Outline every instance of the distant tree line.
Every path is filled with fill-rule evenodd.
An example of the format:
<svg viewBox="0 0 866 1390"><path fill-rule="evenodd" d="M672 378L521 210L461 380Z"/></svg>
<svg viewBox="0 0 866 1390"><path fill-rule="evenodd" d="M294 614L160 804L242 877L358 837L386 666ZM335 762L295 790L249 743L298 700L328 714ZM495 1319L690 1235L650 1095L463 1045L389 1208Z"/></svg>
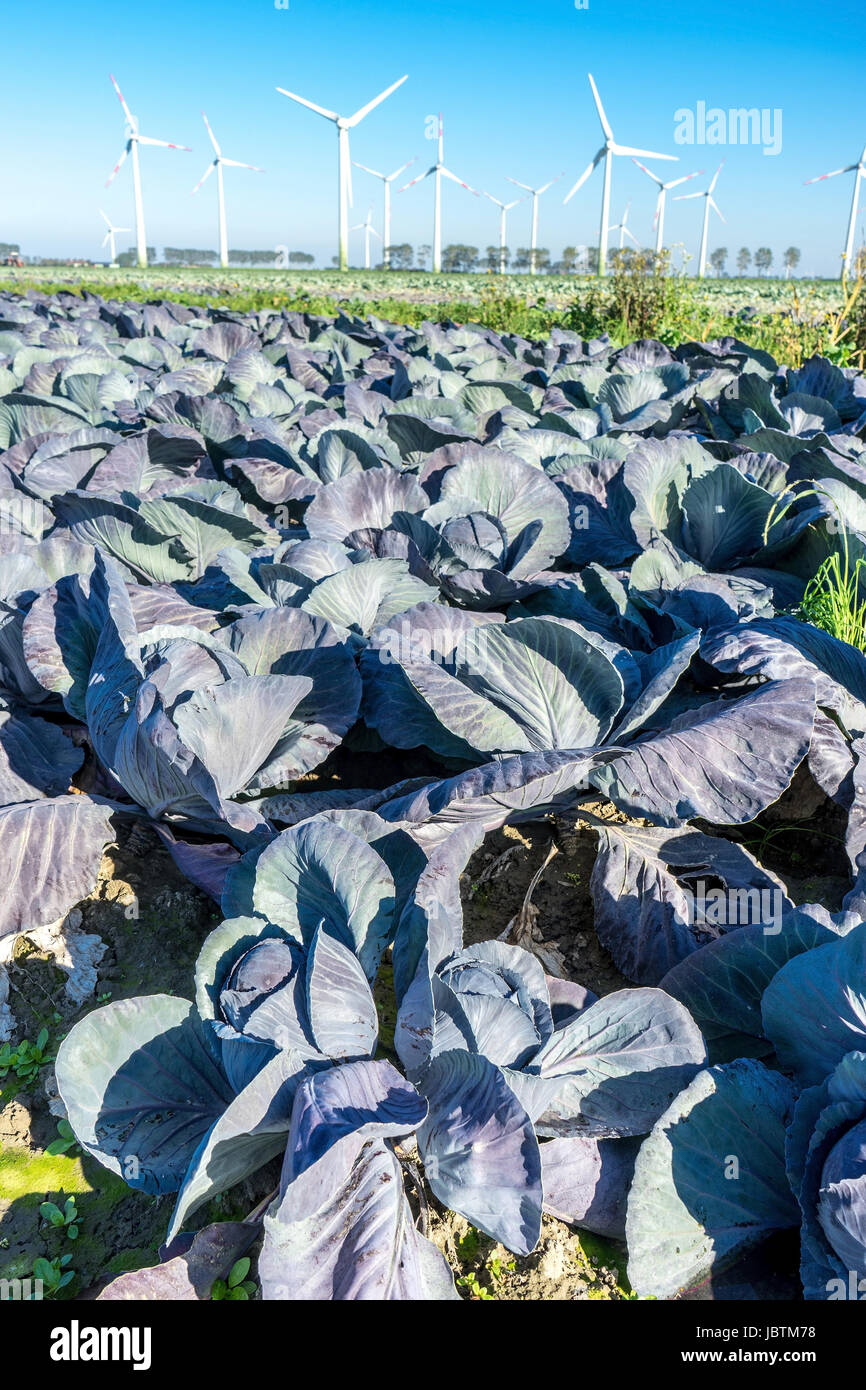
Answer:
<svg viewBox="0 0 866 1390"><path fill-rule="evenodd" d="M216 251L206 249L165 247L163 253L163 260L166 265L211 265L216 263L219 255Z"/></svg>
<svg viewBox="0 0 866 1390"><path fill-rule="evenodd" d="M532 266L532 249L525 247L500 249L498 245L488 245L482 253L477 247L461 243L453 243L443 248L442 267L445 273L499 272L501 266L516 273L528 273ZM596 246L566 246L559 260L553 260L549 249L541 247L535 249L535 273L561 276L573 274L594 275L598 268L598 250ZM415 251L409 243L398 243L387 248L390 268L396 271L429 269L432 256L432 249L424 244ZM744 276L753 265L757 276L764 276L772 270L774 258L771 248L761 246L753 253L743 246L735 256L738 275ZM727 275L728 247L718 247L709 255L709 263L717 276ZM786 248L782 258L786 279L797 269L801 259L800 249L793 246ZM377 268L385 268L384 259Z"/></svg>
<svg viewBox="0 0 866 1390"><path fill-rule="evenodd" d="M230 249L228 255L230 264L253 266L272 265L278 257L274 249L262 250L240 250ZM295 263L293 258L299 255L303 256L307 253L289 253L290 262ZM300 264L311 264L315 258L311 256Z"/></svg>
<svg viewBox="0 0 866 1390"><path fill-rule="evenodd" d="M158 261L156 248L149 246L146 251L149 265L187 266L216 265L219 253L211 249L164 247L162 261ZM229 250L229 262L234 265L259 266L273 266L278 254L272 249L262 250L233 250ZM315 264L315 255L300 251L289 252L288 259L291 265L305 266ZM133 247L117 255L117 264L122 267L134 267L137 263L137 252Z"/></svg>
<svg viewBox="0 0 866 1390"><path fill-rule="evenodd" d="M442 250L442 266L445 273L499 272L501 265L517 273L527 273L532 267L532 248L520 247L515 251L490 244L481 252L477 246L453 242ZM594 275L598 268L598 249L594 246L566 246L558 260L552 260L550 249L538 247L535 252L535 273L562 276L573 274ZM389 268L395 271L428 270L432 262L432 247L423 243L416 250L410 243L398 243L386 248ZM758 247L754 253L747 247L740 247L735 258L736 271L741 278L753 268L758 277L763 277L773 269L774 257L770 247ZM161 264L169 266L216 265L219 253L209 249L165 247ZM273 265L278 256L274 250L231 250L228 255L232 265L257 266ZM709 255L709 264L717 277L726 276L729 253L728 247L717 247ZM28 265L93 264L85 258L22 257ZM796 272L801 260L801 250L790 245L781 256L786 278ZM289 251L288 262L291 266L302 267L315 265L315 255L302 251ZM137 250L130 248L117 255L118 267L133 268L137 263ZM20 253L20 244L0 241L0 259ZM147 246L147 258L150 265L159 264L155 247ZM378 268L385 268L384 258Z"/></svg>
<svg viewBox="0 0 866 1390"><path fill-rule="evenodd" d="M749 248L741 247L736 256L736 266L739 276L744 277L752 264L759 277L770 271L773 264L773 253L770 247L759 247L753 255ZM729 253L727 247L719 247L710 254L709 262L718 277L726 273L726 265ZM801 259L801 253L799 248L790 245L783 254L783 262L786 279L795 271Z"/></svg>
<svg viewBox="0 0 866 1390"><path fill-rule="evenodd" d="M138 259L136 250L131 248L118 254L116 260L118 266L127 268L136 266ZM148 264L151 265L156 261L156 247L148 246L146 250Z"/></svg>
<svg viewBox="0 0 866 1390"><path fill-rule="evenodd" d="M530 270L532 262L532 248L519 247L514 253L507 247L502 251L498 245L489 245L481 252L478 247L460 243L452 243L444 248L442 254L442 267L444 273L471 273L479 271L498 272L501 264L514 271L524 273ZM597 270L598 252L596 247L570 247L564 248L561 259L554 261L548 248L536 248L535 255L536 272L560 275L573 273L592 274ZM417 253L409 243L398 243L386 248L390 268L395 271L428 270L432 257L432 248L427 245L418 246ZM384 268L384 259L378 268Z"/></svg>

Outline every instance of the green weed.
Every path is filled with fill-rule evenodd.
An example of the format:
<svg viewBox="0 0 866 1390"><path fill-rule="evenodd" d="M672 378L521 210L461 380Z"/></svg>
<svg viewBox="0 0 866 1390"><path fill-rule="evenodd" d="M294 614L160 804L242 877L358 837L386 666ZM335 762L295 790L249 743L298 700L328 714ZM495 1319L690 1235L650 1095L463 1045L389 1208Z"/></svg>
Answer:
<svg viewBox="0 0 866 1390"><path fill-rule="evenodd" d="M66 1200L62 1209L53 1202L46 1200L40 1204L40 1213L44 1221L53 1228L62 1228L69 1239L73 1241L77 1239L80 1231L81 1218L77 1209L75 1195L70 1195Z"/></svg>
<svg viewBox="0 0 866 1390"><path fill-rule="evenodd" d="M866 578L863 573L866 562L861 556L851 565L846 534L842 554L837 551L828 556L807 586L799 610L802 618L861 651L866 652L866 589Z"/></svg>
<svg viewBox="0 0 866 1390"><path fill-rule="evenodd" d="M5 1080L12 1072L19 1081L28 1084L35 1080L41 1067L51 1059L48 1028L42 1028L37 1037L36 1042L32 1043L25 1039L14 1048L7 1041L0 1046L0 1081Z"/></svg>
<svg viewBox="0 0 866 1390"><path fill-rule="evenodd" d="M255 1292L257 1287L254 1281L247 1278L251 1263L250 1258L244 1257L235 1263L225 1281L218 1279L214 1282L211 1291L211 1301L249 1301Z"/></svg>

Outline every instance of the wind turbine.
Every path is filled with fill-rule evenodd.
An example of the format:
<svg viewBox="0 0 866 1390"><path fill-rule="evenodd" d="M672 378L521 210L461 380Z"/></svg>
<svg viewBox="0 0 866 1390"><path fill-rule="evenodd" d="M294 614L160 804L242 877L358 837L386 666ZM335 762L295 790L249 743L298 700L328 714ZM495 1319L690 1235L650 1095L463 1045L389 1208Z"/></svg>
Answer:
<svg viewBox="0 0 866 1390"><path fill-rule="evenodd" d="M725 161L723 160L713 176L708 189L702 192L675 196L675 201L699 198L705 199L699 258L698 277L704 278L705 273L709 216L710 206L714 209L722 221L726 221L717 206L712 196L718 178Z"/></svg>
<svg viewBox="0 0 866 1390"><path fill-rule="evenodd" d="M100 214L107 226L108 230L101 244L104 247L107 243L110 248L110 259L112 267L116 265L116 250L115 237L117 233L131 231L131 228L121 227L115 227L103 210L100 209Z"/></svg>
<svg viewBox="0 0 866 1390"><path fill-rule="evenodd" d="M478 191L460 179L444 166L443 120L441 112L439 118L438 151L437 162L425 172L397 191L403 192L429 177L434 175L434 224L433 247L433 273L441 273L441 177L446 177L476 196L480 196Z"/></svg>
<svg viewBox="0 0 866 1390"><path fill-rule="evenodd" d="M123 152L105 186L110 185L119 171L127 156L131 153L135 204L135 217L138 265L142 268L147 267L147 251L142 199L138 149L139 145L157 146L189 151L190 147L143 136L139 132L138 119L132 115L114 77L109 75L119 99L126 119L127 131L127 141Z"/></svg>
<svg viewBox="0 0 866 1390"><path fill-rule="evenodd" d="M603 277L606 272L606 255L608 239L611 172L612 156L624 155L675 161L679 157L618 145L614 139L612 130L606 116L592 75L588 74L590 84L604 136L605 142L563 201L567 204L603 159L604 170L599 241L598 274Z"/></svg>
<svg viewBox="0 0 866 1390"><path fill-rule="evenodd" d="M859 192L860 180L866 172L866 145L858 161L852 164L809 180L805 181L806 185L816 183L846 173L855 172L851 206L845 247L842 264L842 279L846 277L852 264L856 222L858 211Z"/></svg>
<svg viewBox="0 0 866 1390"><path fill-rule="evenodd" d="M485 191L483 195L500 208L500 274L505 274L506 268L507 240L507 214L513 208L526 200L525 198L513 200L507 204Z"/></svg>
<svg viewBox="0 0 866 1390"><path fill-rule="evenodd" d="M565 174L561 173L539 189L535 189L508 176L508 181L520 188L532 196L531 246L530 257L530 274L535 274L537 269L536 262L537 241L538 235L538 198Z"/></svg>
<svg viewBox="0 0 866 1390"><path fill-rule="evenodd" d="M350 117L343 117L285 89L277 88L279 93L308 108L336 124L338 135L338 245L339 267L342 272L348 270L348 207L353 201L349 131L356 126L371 112L407 80L407 73Z"/></svg>
<svg viewBox="0 0 866 1390"><path fill-rule="evenodd" d="M371 175L383 181L384 187L384 226L383 253L384 265L386 269L390 269L391 203L391 183L415 162L417 157L413 157L393 173L389 175L383 174L357 161L353 161L354 165Z"/></svg>
<svg viewBox="0 0 866 1390"><path fill-rule="evenodd" d="M622 221L620 224L615 224L609 229L613 232L619 231L620 235L619 240L619 249L622 250L624 245L624 237L628 236L635 245L639 247L639 242L629 229L627 225L627 219L631 204L630 200L626 205Z"/></svg>
<svg viewBox="0 0 866 1390"><path fill-rule="evenodd" d="M228 267L228 249L222 165L244 168L258 172L265 172L258 167L228 159L222 155L221 150L208 121L206 114L202 111L202 116L211 142L215 152L215 158L208 166L202 178L191 193L196 194L213 171L217 171L219 215L219 244L220 266Z"/></svg>
<svg viewBox="0 0 866 1390"><path fill-rule="evenodd" d="M372 208L369 207L366 220L362 223L357 224L350 230L363 230L365 233L365 269L371 269L371 234L381 239L380 235L372 225Z"/></svg>
<svg viewBox="0 0 866 1390"><path fill-rule="evenodd" d="M664 218L666 202L666 195L668 190L704 173L703 169L691 174L670 181L664 182L642 163L637 159L633 159L634 163L657 184L659 190L653 222L656 229L656 240L655 251L657 255L661 252L663 245Z"/></svg>

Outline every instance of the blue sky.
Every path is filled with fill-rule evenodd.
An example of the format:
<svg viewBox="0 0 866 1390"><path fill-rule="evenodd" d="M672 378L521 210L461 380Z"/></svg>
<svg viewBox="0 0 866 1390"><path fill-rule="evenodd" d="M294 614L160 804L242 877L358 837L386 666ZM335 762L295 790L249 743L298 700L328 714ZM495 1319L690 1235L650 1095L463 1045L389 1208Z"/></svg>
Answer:
<svg viewBox="0 0 866 1390"><path fill-rule="evenodd" d="M800 272L837 274L851 194L851 175L807 188L802 180L856 160L866 138L860 99L866 14L861 0L839 0L817 9L803 0L764 0L752 6L589 0L586 10L567 0L292 0L284 10L270 0L157 0L135 7L95 0L86 7L43 0L39 6L15 6L4 21L0 124L0 240L19 241L25 254L101 256L100 206L117 224L132 225L132 188L129 161L109 190L104 183L124 145L123 117L107 75L113 70L144 134L192 145L193 154L145 148L142 167L148 242L157 245L216 247L216 180L190 196L211 155L199 109L205 109L227 156L264 166L266 174L226 170L230 246L265 248L280 244L312 252L327 266L335 250L337 141L334 126L276 93L281 85L348 115L407 71L410 80L352 133L352 157L388 171L417 155L416 171L433 162L435 146L424 137L427 116L444 110L446 163L459 177L504 199L512 190L506 175L538 185L565 170L566 176L541 199L540 240L557 258L565 244L595 243L601 190L599 170L566 207L561 199L602 142L586 74L593 72L616 137L622 143L679 154L679 163L657 166L667 178L726 162L715 194L728 225L711 218L710 246L770 245L777 261L792 242L803 250ZM674 144L675 111L706 107L782 110L782 151L771 157L755 146L687 148ZM446 183L443 239L486 246L498 236L498 210ZM629 225L649 244L655 187L625 158L614 165L612 222L631 198ZM393 241L432 241L431 181L394 198ZM683 241L696 256L702 204L669 202L665 241ZM355 223L362 220L370 203L381 227L381 184L355 170ZM529 244L529 203L511 213L509 244ZM352 233L350 260L360 263L363 236ZM684 192L706 186L696 178Z"/></svg>

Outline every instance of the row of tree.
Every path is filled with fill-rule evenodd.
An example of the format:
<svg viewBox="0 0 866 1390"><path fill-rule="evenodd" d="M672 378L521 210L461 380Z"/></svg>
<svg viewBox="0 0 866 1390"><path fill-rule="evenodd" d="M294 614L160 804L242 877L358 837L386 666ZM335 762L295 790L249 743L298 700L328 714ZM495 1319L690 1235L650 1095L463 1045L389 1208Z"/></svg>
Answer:
<svg viewBox="0 0 866 1390"><path fill-rule="evenodd" d="M481 252L478 247L455 242L445 247L442 254L443 271L447 273L469 273L481 270L497 272L501 265L518 273L528 272L532 268L533 253L530 248L520 247L512 254L510 248L490 245ZM598 247L565 247L559 260L553 261L548 248L535 248L535 268L538 273L561 275L596 273L598 266ZM428 269L432 258L432 247L423 244L415 250L409 243L398 243L387 248L390 268L399 271ZM174 266L216 265L219 253L208 249L165 247L163 257L164 264ZM760 246L753 254L749 248L741 247L735 256L737 273L743 278L753 266L759 278L772 270L774 259L772 249ZM229 250L229 262L234 265L259 266L272 265L281 255L273 250ZM718 278L727 274L728 248L718 247L710 254L709 261ZM801 259L801 249L791 245L783 252L782 261L786 278L797 269ZM294 266L312 266L316 256L302 251L291 251L287 253L288 264ZM133 267L137 262L136 250L130 249L117 255L117 264L122 267ZM20 245L0 241L0 258L20 253ZM148 263L156 262L156 249L147 247ZM36 263L41 258L26 258Z"/></svg>
<svg viewBox="0 0 866 1390"><path fill-rule="evenodd" d="M469 273L481 270L497 272L501 264L515 272L526 273L532 268L533 253L530 248L520 247L513 253L507 246L502 252L499 246L490 245L482 252L477 247L456 242L445 247L442 254L442 265L444 273ZM595 274L598 268L598 248L593 246L564 247L560 260L553 261L548 248L536 248L534 255L536 273L564 275L573 274ZM428 269L432 248L420 246L416 254L407 242L388 247L391 268L395 270ZM736 267L740 276L746 275L752 266L759 277L767 274L773 267L773 251L767 247L759 247L753 254L749 248L743 247L736 254ZM709 261L717 276L725 275L729 252L727 247L719 247L710 254ZM798 268L801 258L800 249L791 245L783 254L782 261L787 277Z"/></svg>
<svg viewBox="0 0 866 1390"><path fill-rule="evenodd" d="M527 272L532 268L533 254L531 248L521 247L512 253L511 249L489 244L481 253L478 247L456 242L445 247L442 253L442 265L444 273L469 273L481 270L497 272L501 264L517 272ZM561 260L553 261L548 248L536 248L534 255L536 272L549 274L594 273L598 265L598 252L596 247L570 247L563 249ZM432 256L432 248L423 244L415 252L409 243L399 243L387 248L390 267L395 270L428 269Z"/></svg>
<svg viewBox="0 0 866 1390"><path fill-rule="evenodd" d="M738 252L736 258L737 271L741 277L745 275L753 263L759 277L767 273L773 266L773 253L769 247L759 247L753 255L749 248L743 246ZM727 248L722 247L714 250L709 257L710 263L718 276L725 274L729 253ZM800 248L790 246L783 254L783 263L787 279L791 272L796 270L801 258Z"/></svg>
<svg viewBox="0 0 866 1390"><path fill-rule="evenodd" d="M188 266L215 265L219 258L217 252L209 249L164 247L163 263L172 266ZM273 249L263 250L239 250L231 249L228 254L230 264L249 266L272 266L281 260L281 253ZM288 252L288 263L297 266L307 266L315 264L315 255L300 251ZM131 267L137 264L137 252L132 248L118 254L116 263L122 267ZM148 264L156 262L156 249L148 246L147 250Z"/></svg>

